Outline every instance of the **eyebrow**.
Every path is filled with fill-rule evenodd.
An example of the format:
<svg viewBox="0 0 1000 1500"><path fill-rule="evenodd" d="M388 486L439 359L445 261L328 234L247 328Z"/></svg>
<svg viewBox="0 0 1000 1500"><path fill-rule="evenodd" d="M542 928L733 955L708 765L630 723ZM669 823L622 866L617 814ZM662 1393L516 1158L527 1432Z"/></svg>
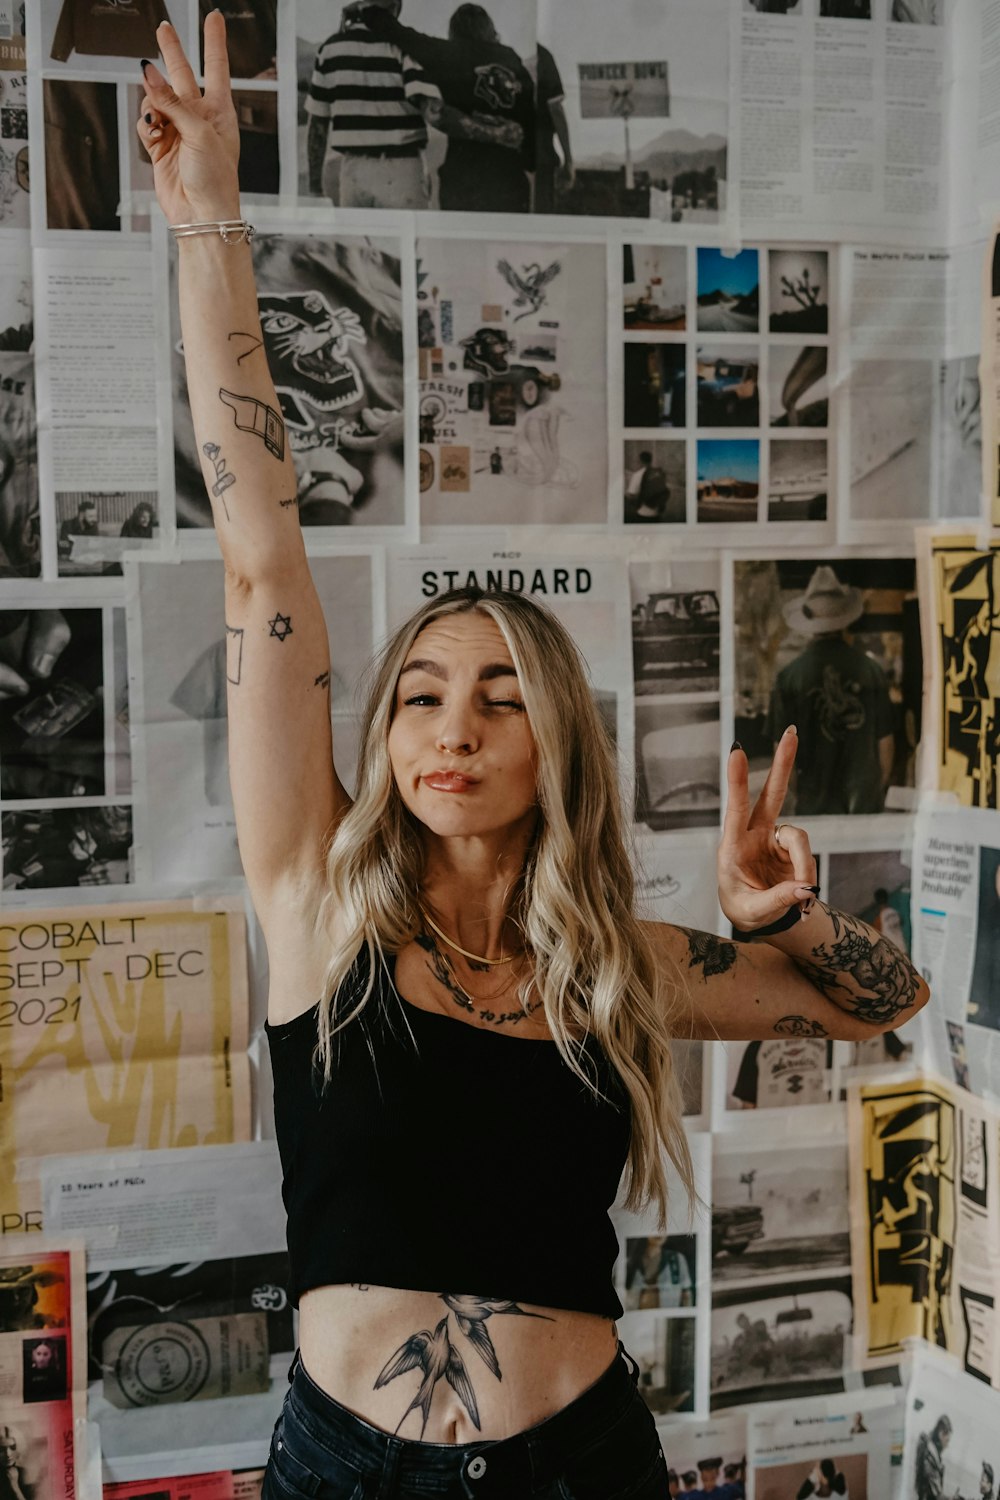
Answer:
<svg viewBox="0 0 1000 1500"><path fill-rule="evenodd" d="M429 659L416 659L408 663L401 669L400 679L408 673L422 671L442 680L447 680L448 676L447 670L439 663ZM489 681L505 677L516 677L517 673L512 663L497 663L485 664L478 673L478 681Z"/></svg>

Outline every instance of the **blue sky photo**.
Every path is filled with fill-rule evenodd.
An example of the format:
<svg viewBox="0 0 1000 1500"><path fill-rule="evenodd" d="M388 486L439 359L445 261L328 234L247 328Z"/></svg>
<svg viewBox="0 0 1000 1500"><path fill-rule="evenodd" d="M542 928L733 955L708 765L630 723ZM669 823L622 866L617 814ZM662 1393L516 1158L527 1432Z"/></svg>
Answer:
<svg viewBox="0 0 1000 1500"><path fill-rule="evenodd" d="M758 252L753 249L744 250L732 257L724 256L720 249L699 247L697 251L698 282L696 291L699 298L720 290L731 296L743 296L753 291L759 281Z"/></svg>
<svg viewBox="0 0 1000 1500"><path fill-rule="evenodd" d="M759 441L755 439L732 439L728 440L702 440L698 442L697 471L699 482L733 479L759 483Z"/></svg>

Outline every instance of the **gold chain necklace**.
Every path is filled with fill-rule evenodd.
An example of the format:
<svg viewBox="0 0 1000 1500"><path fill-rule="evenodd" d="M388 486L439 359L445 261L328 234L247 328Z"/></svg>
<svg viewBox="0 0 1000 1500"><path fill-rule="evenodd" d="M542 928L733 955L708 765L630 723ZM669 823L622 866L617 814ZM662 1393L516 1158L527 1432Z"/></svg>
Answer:
<svg viewBox="0 0 1000 1500"><path fill-rule="evenodd" d="M466 958L478 964L491 968L505 965L511 962L518 955L514 954L496 959L492 959L471 953L452 940L433 920L422 904L418 902L418 907L424 920L434 933L440 938L451 948Z"/></svg>

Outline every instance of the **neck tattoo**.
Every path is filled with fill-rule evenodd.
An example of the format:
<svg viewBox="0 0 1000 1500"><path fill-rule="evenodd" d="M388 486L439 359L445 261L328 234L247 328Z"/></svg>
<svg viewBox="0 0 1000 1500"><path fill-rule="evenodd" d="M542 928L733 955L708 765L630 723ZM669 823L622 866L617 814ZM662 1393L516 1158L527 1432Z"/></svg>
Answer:
<svg viewBox="0 0 1000 1500"><path fill-rule="evenodd" d="M540 1006L541 1001L529 1002L527 1009L519 1008L510 1012L497 1011L489 1007L482 1009L457 981L450 958L441 952L432 934L422 928L416 935L415 940L428 956L428 968L433 977L447 993L454 1003L467 1014L475 1016L482 1022L498 1026L523 1022ZM479 969L479 965L470 962L469 967L475 970ZM488 972L488 966L482 965L483 969Z"/></svg>

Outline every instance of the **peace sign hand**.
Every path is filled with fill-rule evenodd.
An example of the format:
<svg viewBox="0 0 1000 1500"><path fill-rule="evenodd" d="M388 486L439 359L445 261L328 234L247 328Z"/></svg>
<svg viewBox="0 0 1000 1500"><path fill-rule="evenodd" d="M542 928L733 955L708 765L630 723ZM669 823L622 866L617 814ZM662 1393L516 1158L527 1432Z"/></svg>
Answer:
<svg viewBox="0 0 1000 1500"><path fill-rule="evenodd" d="M741 748L735 745L728 758L728 801L717 863L720 904L726 916L738 930L749 931L769 926L780 919L796 904L804 914L810 909L816 895L817 869L806 832L791 825L776 823L786 795L798 745L795 727L788 728L780 740L765 784L752 811L749 806L748 759Z"/></svg>
<svg viewBox="0 0 1000 1500"><path fill-rule="evenodd" d="M145 90L137 132L152 161L157 198L169 224L239 218L239 132L230 83L224 18L219 10L207 15L204 25L205 89L203 94L174 28L166 21L157 28L157 39L170 81L150 62L143 67Z"/></svg>

